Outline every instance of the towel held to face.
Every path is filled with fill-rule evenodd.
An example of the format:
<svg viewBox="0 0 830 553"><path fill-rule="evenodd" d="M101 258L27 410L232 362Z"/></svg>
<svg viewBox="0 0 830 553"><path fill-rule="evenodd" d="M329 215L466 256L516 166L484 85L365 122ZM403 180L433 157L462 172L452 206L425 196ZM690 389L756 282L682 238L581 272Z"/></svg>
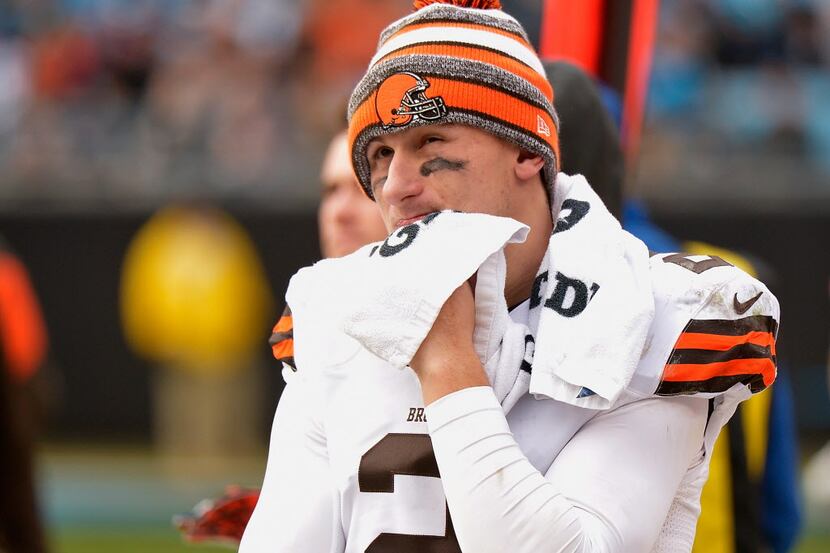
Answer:
<svg viewBox="0 0 830 553"><path fill-rule="evenodd" d="M393 232L383 243L371 244L346 257L322 261L295 274L286 296L294 316L297 367L326 367L344 363L362 347L396 367L406 367L429 332L443 304L456 288L476 273L474 347L506 412L527 392L596 410L612 407L631 380L643 352L654 312L647 247L620 227L582 176L557 176L552 211L556 222L546 253L536 275L530 299L527 324L511 321L504 295L507 267L503 248L526 239L529 227L509 218L446 211L433 214Z"/></svg>

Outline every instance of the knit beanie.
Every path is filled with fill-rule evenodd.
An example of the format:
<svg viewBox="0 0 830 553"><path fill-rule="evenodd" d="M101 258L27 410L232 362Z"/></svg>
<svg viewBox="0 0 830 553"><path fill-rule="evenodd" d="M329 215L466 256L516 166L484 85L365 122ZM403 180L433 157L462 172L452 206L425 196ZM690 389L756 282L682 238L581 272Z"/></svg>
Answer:
<svg viewBox="0 0 830 553"><path fill-rule="evenodd" d="M499 0L415 0L413 13L394 22L381 33L378 50L370 62L367 72L353 92L348 107L348 138L355 173L368 196L373 199L366 150L371 139L417 126L441 124L461 124L481 129L544 159L543 180L551 191L559 166L558 119L553 106L553 90L547 79L545 70L521 25L511 16L502 11Z"/></svg>

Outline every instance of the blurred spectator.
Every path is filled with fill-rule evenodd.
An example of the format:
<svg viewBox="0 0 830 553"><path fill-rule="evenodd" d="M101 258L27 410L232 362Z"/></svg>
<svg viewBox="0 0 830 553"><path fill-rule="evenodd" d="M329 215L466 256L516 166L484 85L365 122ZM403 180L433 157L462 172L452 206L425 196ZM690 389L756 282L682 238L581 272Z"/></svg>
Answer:
<svg viewBox="0 0 830 553"><path fill-rule="evenodd" d="M3 150L8 141L15 131L20 120L20 116L30 91L30 81L27 51L21 38L14 36L4 36L0 33L0 87L0 160L4 159ZM4 15L0 14L0 20Z"/></svg>
<svg viewBox="0 0 830 553"><path fill-rule="evenodd" d="M47 344L45 327L38 303L23 265L7 248L0 238L0 488L4 491L0 496L0 551L19 553L41 553L47 549L42 530L35 491L33 448L35 417L31 383L36 372L44 361Z"/></svg>
<svg viewBox="0 0 830 553"><path fill-rule="evenodd" d="M697 107L706 70L706 62L710 55L711 43L711 31L705 5L698 1L681 0L665 2L661 10L657 41L661 46L654 51L652 75L650 85L651 89L648 107L652 115L659 117L668 115L679 116Z"/></svg>
<svg viewBox="0 0 830 553"><path fill-rule="evenodd" d="M73 26L69 25L53 29L36 37L32 45L32 78L33 92L36 98L54 101L70 100L75 93L90 86L99 67L98 53L91 39Z"/></svg>
<svg viewBox="0 0 830 553"><path fill-rule="evenodd" d="M345 121L340 105L342 98L350 93L355 84L362 76L377 46L376 38L390 20L394 20L411 10L412 0L309 0L309 9L302 31L302 52L300 77L301 81L294 101L306 124L317 134L328 136L338 131Z"/></svg>
<svg viewBox="0 0 830 553"><path fill-rule="evenodd" d="M786 20L787 28L785 32L785 49L787 58L797 64L801 64L817 66L825 65L827 61L824 56L823 45L823 40L820 17L817 7L807 2L795 5Z"/></svg>
<svg viewBox="0 0 830 553"><path fill-rule="evenodd" d="M348 152L347 136L344 130L333 138L328 148L321 171L320 179L322 183L321 199L318 210L318 221L321 252L324 258L339 257L350 254L364 245L384 238L387 234L376 204L367 197L355 178Z"/></svg>
<svg viewBox="0 0 830 553"><path fill-rule="evenodd" d="M784 38L780 31L785 19L785 8L779 0L715 0L710 3L714 16L713 21L717 35L717 46L716 53L718 62L723 66L756 64L759 62L783 58Z"/></svg>
<svg viewBox="0 0 830 553"><path fill-rule="evenodd" d="M311 0L309 13L303 30L306 46L310 51L310 63L309 72L311 81L322 88L354 84L362 75L377 44L375 31L380 32L388 21L387 17L399 17L411 7L411 2L382 0Z"/></svg>
<svg viewBox="0 0 830 553"><path fill-rule="evenodd" d="M162 166L158 179L170 178L189 187L193 181L207 182L211 188L232 188L240 186L273 186L271 180L291 159L292 136L287 130L292 124L290 107L285 102L287 93L284 73L289 70L298 37L301 14L299 2L288 0L277 1L255 0L214 0L199 8L191 7L178 23L176 36L168 36L162 44L162 57L151 83L148 105L154 147Z"/></svg>

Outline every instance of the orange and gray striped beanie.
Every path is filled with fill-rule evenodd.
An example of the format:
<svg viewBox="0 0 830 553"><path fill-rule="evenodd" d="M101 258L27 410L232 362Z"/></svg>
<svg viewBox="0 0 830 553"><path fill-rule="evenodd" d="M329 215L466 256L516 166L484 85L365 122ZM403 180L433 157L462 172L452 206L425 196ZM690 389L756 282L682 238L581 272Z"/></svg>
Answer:
<svg viewBox="0 0 830 553"><path fill-rule="evenodd" d="M354 90L348 106L349 140L353 165L357 176L368 196L372 198L369 164L366 154L368 144L373 138L417 126L437 124L462 124L482 129L545 159L543 178L550 191L559 167L558 119L553 106L553 91L542 65L523 28L514 18L502 11L499 0L415 0L415 12L391 24L381 33L378 50L370 62L367 72Z"/></svg>

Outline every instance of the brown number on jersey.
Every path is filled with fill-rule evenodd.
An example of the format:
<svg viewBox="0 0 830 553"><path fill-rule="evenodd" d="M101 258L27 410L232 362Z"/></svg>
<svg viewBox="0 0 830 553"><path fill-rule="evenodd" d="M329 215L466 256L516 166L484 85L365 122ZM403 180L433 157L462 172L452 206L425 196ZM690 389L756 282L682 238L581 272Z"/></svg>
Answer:
<svg viewBox="0 0 830 553"><path fill-rule="evenodd" d="M395 474L440 478L429 434L389 433L361 457L358 474L359 488L361 492L379 493L394 493L394 478ZM444 536L416 535L382 533L366 548L366 553L462 553L455 534L448 508L445 504L446 514L446 530Z"/></svg>
<svg viewBox="0 0 830 553"><path fill-rule="evenodd" d="M671 263L677 265L695 273L700 274L712 268L724 266L733 266L717 256L708 256L709 259L698 261L692 260L688 254L677 253L663 258L664 263Z"/></svg>

